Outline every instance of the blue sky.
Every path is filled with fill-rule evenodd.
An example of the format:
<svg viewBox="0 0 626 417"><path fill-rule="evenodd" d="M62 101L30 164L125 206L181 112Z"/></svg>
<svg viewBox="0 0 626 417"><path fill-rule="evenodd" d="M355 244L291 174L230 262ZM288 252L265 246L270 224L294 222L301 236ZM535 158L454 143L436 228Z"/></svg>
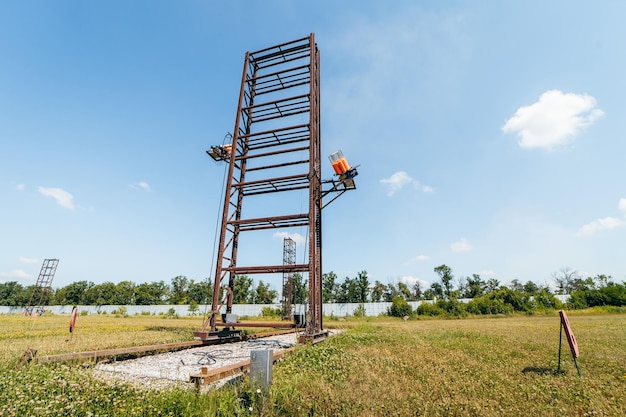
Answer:
<svg viewBox="0 0 626 417"><path fill-rule="evenodd" d="M341 148L351 164L360 164L356 191L344 195L324 210L324 272L333 271L341 278L366 270L372 282L435 282L434 267L446 263L457 277L477 274L507 283L514 279L546 284L557 271L567 266L584 276L607 273L619 281L626 279L626 178L624 165L626 120L626 55L624 51L626 2L534 1L320 1L312 3L289 1L10 1L0 2L0 282L34 283L44 258L60 258L54 287L77 281L169 281L177 274L200 280L212 275L213 249L224 171L203 152L233 129L244 53L315 34L321 54L322 149L325 154ZM282 262L282 236L278 233L255 245L254 257ZM328 178L333 174L329 163L324 166ZM278 289L280 276L269 282Z"/></svg>

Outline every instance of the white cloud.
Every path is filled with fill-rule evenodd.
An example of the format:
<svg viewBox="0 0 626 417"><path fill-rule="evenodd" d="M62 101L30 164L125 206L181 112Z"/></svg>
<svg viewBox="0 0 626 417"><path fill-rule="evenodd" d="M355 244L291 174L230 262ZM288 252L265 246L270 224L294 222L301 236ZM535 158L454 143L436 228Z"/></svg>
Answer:
<svg viewBox="0 0 626 417"><path fill-rule="evenodd" d="M426 255L421 254L413 258L412 260L417 261L426 261L430 259L430 257Z"/></svg>
<svg viewBox="0 0 626 417"><path fill-rule="evenodd" d="M32 258L20 257L19 260L20 262L30 264L39 264L39 260Z"/></svg>
<svg viewBox="0 0 626 417"><path fill-rule="evenodd" d="M138 189L142 189L146 191L151 191L151 188L149 184L143 181L139 181L141 182L134 183L130 185L131 188Z"/></svg>
<svg viewBox="0 0 626 417"><path fill-rule="evenodd" d="M603 230L608 230L626 226L626 221L618 218L610 217L606 217L599 219L595 220L581 227L577 232L577 236L590 236L598 231Z"/></svg>
<svg viewBox="0 0 626 417"><path fill-rule="evenodd" d="M59 205L70 210L74 210L73 195L66 191L59 188L51 188L39 187L39 192L45 196L54 198Z"/></svg>
<svg viewBox="0 0 626 417"><path fill-rule="evenodd" d="M23 191L25 188L25 184L18 184L17 183L16 188L18 191Z"/></svg>
<svg viewBox="0 0 626 417"><path fill-rule="evenodd" d="M411 289L418 281L423 289L424 288L428 287L428 283L426 281L422 280L417 277L415 277L408 275L410 276L402 276L399 280L399 282L406 283L404 284L408 285Z"/></svg>
<svg viewBox="0 0 626 417"><path fill-rule="evenodd" d="M519 145L524 148L537 148L552 149L569 143L577 134L604 114L602 110L596 108L596 98L585 94L564 93L558 90L551 90L542 94L538 101L531 105L519 108L513 116L506 121L502 129L506 133L516 133L520 138Z"/></svg>
<svg viewBox="0 0 626 417"><path fill-rule="evenodd" d="M304 245L306 241L305 237L298 233L276 232L273 234L273 238L282 240L286 238L290 238L295 241L296 245Z"/></svg>
<svg viewBox="0 0 626 417"><path fill-rule="evenodd" d="M601 230L609 230L618 228L626 226L626 220L614 217L606 217L597 219L581 227L577 232L577 236L590 236L597 232ZM620 198L618 204L618 208L626 217L626 198Z"/></svg>
<svg viewBox="0 0 626 417"><path fill-rule="evenodd" d="M478 272L478 275L482 276L493 277L496 275L495 271L491 270L482 270Z"/></svg>
<svg viewBox="0 0 626 417"><path fill-rule="evenodd" d="M467 239L463 238L462 238L457 241L452 243L450 246L452 251L456 253L465 252L471 251L473 248L471 244L469 243Z"/></svg>
<svg viewBox="0 0 626 417"><path fill-rule="evenodd" d="M398 191L406 186L411 185L415 189L420 190L424 192L433 192L435 188L428 186L422 186L419 181L416 180L409 176L405 171L399 171L391 175L389 178L380 180L380 183L386 185L388 190L387 195L392 196Z"/></svg>
<svg viewBox="0 0 626 417"><path fill-rule="evenodd" d="M8 272L0 272L0 277L6 278L13 279L32 280L31 276L27 273L21 270L15 269L12 270Z"/></svg>

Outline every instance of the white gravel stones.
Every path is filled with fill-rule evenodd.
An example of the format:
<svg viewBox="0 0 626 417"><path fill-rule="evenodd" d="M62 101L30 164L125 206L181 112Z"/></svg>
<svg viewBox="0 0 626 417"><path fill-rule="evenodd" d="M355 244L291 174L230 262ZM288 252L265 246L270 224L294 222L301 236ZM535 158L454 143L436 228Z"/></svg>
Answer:
<svg viewBox="0 0 626 417"><path fill-rule="evenodd" d="M223 367L249 359L251 350L259 350L270 349L277 351L294 346L297 341L297 334L291 333L241 342L207 346L164 353L116 362L100 363L95 366L95 375L106 379L119 380L132 383L147 388L165 389L176 386L193 387L189 382L189 375L199 373L202 366L210 370Z"/></svg>

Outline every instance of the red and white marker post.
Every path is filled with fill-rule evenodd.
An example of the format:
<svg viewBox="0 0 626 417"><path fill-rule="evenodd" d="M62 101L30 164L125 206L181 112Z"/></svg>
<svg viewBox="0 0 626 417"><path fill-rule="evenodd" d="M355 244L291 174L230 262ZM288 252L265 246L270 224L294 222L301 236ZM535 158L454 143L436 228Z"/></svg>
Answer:
<svg viewBox="0 0 626 417"><path fill-rule="evenodd" d="M559 311L561 325L560 326L559 351L557 372L560 372L561 358L562 338L563 330L565 330L566 336L579 377L581 377L580 370L577 363L577 359L579 356L579 350L576 339L570 325L566 314L563 309Z"/></svg>

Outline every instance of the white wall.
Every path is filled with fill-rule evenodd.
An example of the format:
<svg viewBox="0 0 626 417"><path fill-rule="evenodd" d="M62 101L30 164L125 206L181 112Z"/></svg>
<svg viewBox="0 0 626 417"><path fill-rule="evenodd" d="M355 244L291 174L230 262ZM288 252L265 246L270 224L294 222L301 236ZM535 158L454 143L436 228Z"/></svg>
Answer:
<svg viewBox="0 0 626 417"><path fill-rule="evenodd" d="M132 305L124 306L128 315L152 314L156 315L163 314L167 314L170 309L174 309L178 316L190 316L189 305L148 305L142 306ZM267 307L278 309L282 308L280 304L233 304L233 313L239 316L260 316L263 309ZM333 315L339 317L347 316L353 314L355 309L361 304L358 303L345 303L341 304L323 304L323 314L328 316ZM114 310L119 310L120 305L90 306L85 306L77 305L79 312L85 312L88 314L94 314L103 313L112 314ZM378 303L363 303L367 316L375 316L386 313L391 303L385 302ZM65 306L50 306L46 307L48 311L54 314L71 314L74 305L67 305ZM23 312L25 308L17 307L0 306L0 314L19 314ZM295 305L295 314L306 314L307 310L307 306L303 305ZM209 311L211 306L203 305L199 305L197 314L202 315ZM417 307L420 302L409 302L413 308ZM225 307L223 307L221 312L225 312Z"/></svg>
<svg viewBox="0 0 626 417"><path fill-rule="evenodd" d="M353 315L354 311L362 304L367 316L376 316L386 314L391 304L390 302L379 302L375 303L335 303L323 304L323 315L330 316L343 317ZM129 305L124 306L128 315L152 314L156 315L165 314L173 308L178 316L190 316L189 305L151 305L143 306ZM281 309L281 304L234 304L232 312L238 316L260 316L263 308L268 307ZM92 306L79 306L77 310L91 314L105 313L110 314L114 311L119 309L120 305ZM72 314L73 305L65 306L47 306L48 311L54 314ZM0 306L0 314L20 314L25 310L21 307ZM308 306L302 305L295 305L295 314L306 314ZM197 314L203 315L210 310L211 306L199 304ZM432 299L423 301L411 301L407 303L415 310L422 302L433 303ZM556 295L562 302L566 302L569 297L568 295ZM466 303L472 299L461 299L458 301ZM225 312L224 306L221 312Z"/></svg>

